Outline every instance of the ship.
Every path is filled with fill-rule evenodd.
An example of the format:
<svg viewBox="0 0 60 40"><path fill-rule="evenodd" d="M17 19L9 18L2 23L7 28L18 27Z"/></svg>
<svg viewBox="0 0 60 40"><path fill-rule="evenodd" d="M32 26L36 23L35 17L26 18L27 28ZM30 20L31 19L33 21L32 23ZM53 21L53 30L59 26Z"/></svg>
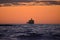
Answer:
<svg viewBox="0 0 60 40"><path fill-rule="evenodd" d="M34 20L32 18L26 23L29 24L34 24Z"/></svg>

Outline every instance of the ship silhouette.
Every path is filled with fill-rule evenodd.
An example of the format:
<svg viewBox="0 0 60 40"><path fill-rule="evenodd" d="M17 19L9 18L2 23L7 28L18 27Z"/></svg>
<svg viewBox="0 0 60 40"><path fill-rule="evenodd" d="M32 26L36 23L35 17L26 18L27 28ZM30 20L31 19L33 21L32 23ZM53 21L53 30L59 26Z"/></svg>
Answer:
<svg viewBox="0 0 60 40"><path fill-rule="evenodd" d="M27 24L34 24L34 20L31 18L32 19L28 20Z"/></svg>

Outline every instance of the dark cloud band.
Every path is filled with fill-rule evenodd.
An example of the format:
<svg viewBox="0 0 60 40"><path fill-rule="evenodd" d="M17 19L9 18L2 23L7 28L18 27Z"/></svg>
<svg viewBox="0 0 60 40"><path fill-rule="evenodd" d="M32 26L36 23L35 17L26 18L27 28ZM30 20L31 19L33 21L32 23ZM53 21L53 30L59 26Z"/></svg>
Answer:
<svg viewBox="0 0 60 40"><path fill-rule="evenodd" d="M60 1L36 1L36 0L0 0L0 8L1 6L11 6L11 5L38 5L39 4L40 5L40 3L43 3L43 4L41 4L41 5L60 5ZM33 2L33 4L29 4L30 2ZM24 2L24 3L21 2ZM23 4L26 3L26 4ZM34 1L35 1L35 2ZM35 4L34 4L35 3Z"/></svg>

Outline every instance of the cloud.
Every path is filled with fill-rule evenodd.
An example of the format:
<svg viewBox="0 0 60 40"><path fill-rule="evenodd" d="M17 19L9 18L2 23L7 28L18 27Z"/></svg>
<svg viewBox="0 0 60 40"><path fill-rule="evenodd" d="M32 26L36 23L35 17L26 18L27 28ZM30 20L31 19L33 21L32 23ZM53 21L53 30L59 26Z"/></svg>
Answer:
<svg viewBox="0 0 60 40"><path fill-rule="evenodd" d="M49 2L49 4L51 4L60 5L60 1L53 1Z"/></svg>
<svg viewBox="0 0 60 40"><path fill-rule="evenodd" d="M59 0L0 0L0 8L1 6L11 6L11 5L26 5L26 4L21 4L21 2L23 2L26 3L26 2L33 2L33 1L44 1L42 3L45 3L43 5L60 5L60 1ZM37 5L39 2L38 3L35 3ZM2 3L3 5L1 5ZM20 2L20 3L19 2ZM28 3L27 3L28 4ZM33 4L32 4L33 5Z"/></svg>
<svg viewBox="0 0 60 40"><path fill-rule="evenodd" d="M18 2L27 2L38 1L58 1L56 0L0 0L0 3L7 3Z"/></svg>
<svg viewBox="0 0 60 40"><path fill-rule="evenodd" d="M33 1L31 0L0 0L0 3L7 3L18 2L24 2Z"/></svg>

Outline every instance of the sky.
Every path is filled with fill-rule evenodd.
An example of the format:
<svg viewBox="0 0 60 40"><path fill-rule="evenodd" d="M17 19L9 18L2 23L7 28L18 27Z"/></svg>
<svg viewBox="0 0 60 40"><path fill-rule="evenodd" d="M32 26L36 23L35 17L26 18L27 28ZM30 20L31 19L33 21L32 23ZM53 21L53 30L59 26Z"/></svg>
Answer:
<svg viewBox="0 0 60 40"><path fill-rule="evenodd" d="M49 5L51 6L12 6L0 7L0 24L26 24L26 22L32 18L34 19L36 25L37 24L60 24L60 5L53 6Z"/></svg>
<svg viewBox="0 0 60 40"><path fill-rule="evenodd" d="M32 17L35 22L35 24L60 24L60 0L34 0L34 1L56 1L56 2L48 2L46 3L45 2L43 3L44 5L42 6L42 5L38 5L38 6L37 5L32 5L32 6L31 5L23 5L22 7L21 5L17 6L18 4L16 2L21 2L21 1L27 2L27 1L32 1L32 0L8 0L8 1L7 0L0 0L0 24L26 24L27 21L30 20ZM47 3L48 5L46 5ZM12 6L15 5L15 6ZM1 5L1 4L3 4ZM51 4L49 5L49 4ZM2 6L2 5L4 5ZM57 2L58 1L58 2ZM14 3L13 3L14 2ZM36 3L35 4L36 4ZM10 6L11 5L11 6Z"/></svg>

